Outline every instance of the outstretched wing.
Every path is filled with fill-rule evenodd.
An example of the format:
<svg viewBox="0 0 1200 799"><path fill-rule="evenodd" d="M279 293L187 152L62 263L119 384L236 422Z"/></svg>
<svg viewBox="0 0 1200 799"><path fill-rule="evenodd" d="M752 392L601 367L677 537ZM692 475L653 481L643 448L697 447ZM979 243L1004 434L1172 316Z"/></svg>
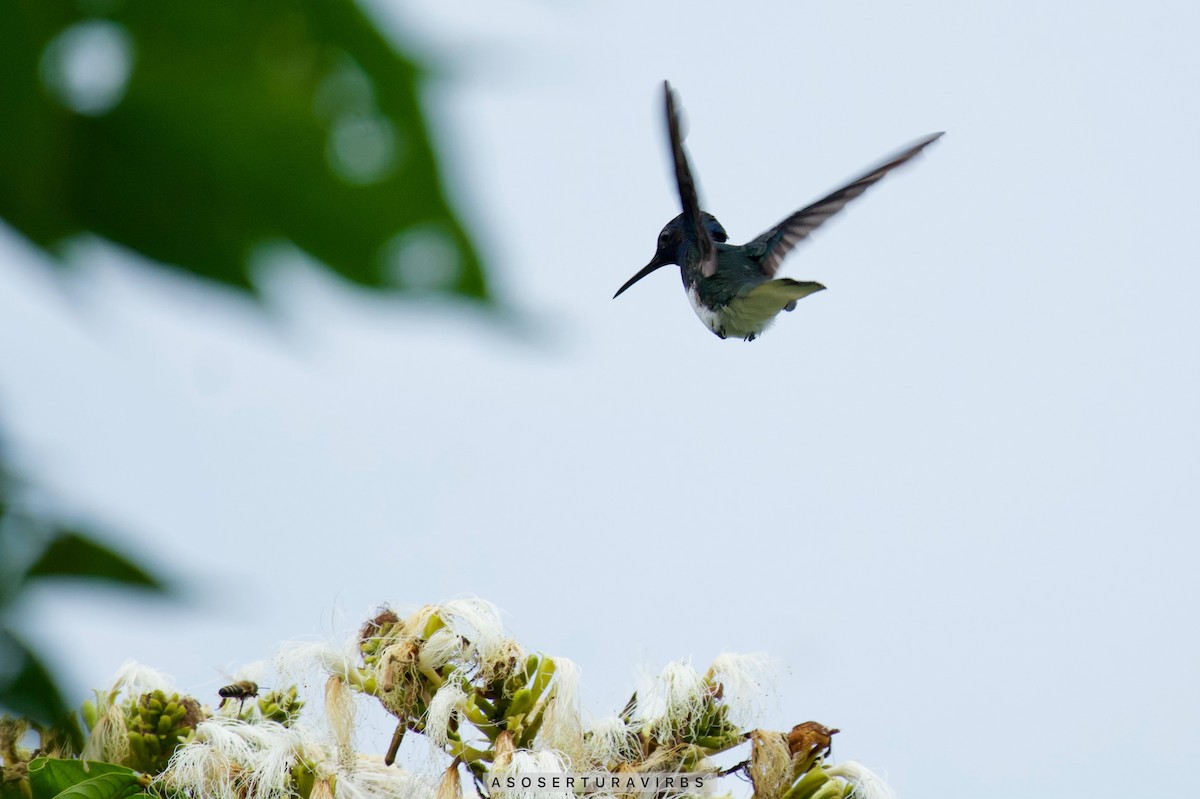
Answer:
<svg viewBox="0 0 1200 799"><path fill-rule="evenodd" d="M684 233L688 241L693 243L697 250L702 275L710 278L716 271L715 249L710 235L704 224L695 186L683 144L674 94L668 81L664 81L665 105L668 129L674 164L677 184L683 211Z"/></svg>
<svg viewBox="0 0 1200 799"><path fill-rule="evenodd" d="M820 200L796 212L746 245L748 251L760 255L760 264L766 276L773 278L786 255L812 232L852 200L858 197L892 170L910 160L944 134L940 132L925 137L880 165Z"/></svg>

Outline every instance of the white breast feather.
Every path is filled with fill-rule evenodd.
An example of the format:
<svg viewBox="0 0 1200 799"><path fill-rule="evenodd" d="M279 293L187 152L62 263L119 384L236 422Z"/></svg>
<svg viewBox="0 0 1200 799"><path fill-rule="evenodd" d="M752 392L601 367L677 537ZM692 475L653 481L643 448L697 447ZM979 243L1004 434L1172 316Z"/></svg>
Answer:
<svg viewBox="0 0 1200 799"><path fill-rule="evenodd" d="M687 296L692 307L698 317L711 331L716 332L721 328L721 317L717 312L713 311L702 304L699 297L696 289L694 287L687 289Z"/></svg>

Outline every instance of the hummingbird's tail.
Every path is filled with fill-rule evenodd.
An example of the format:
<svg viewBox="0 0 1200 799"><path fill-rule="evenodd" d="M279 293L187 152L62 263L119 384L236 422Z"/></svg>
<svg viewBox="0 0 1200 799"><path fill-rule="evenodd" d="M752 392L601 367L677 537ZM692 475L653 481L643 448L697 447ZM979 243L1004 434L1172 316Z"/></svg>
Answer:
<svg viewBox="0 0 1200 799"><path fill-rule="evenodd" d="M760 283L745 293L734 297L725 310L724 329L728 335L743 338L762 332L781 311L793 309L798 300L825 289L825 285L815 282L798 281L788 278L781 278Z"/></svg>
<svg viewBox="0 0 1200 799"><path fill-rule="evenodd" d="M797 301L826 288L822 283L807 281L798 281L788 278L782 278L767 281L756 286L745 295L737 298L730 304L739 306L739 310L754 316L765 318L773 317L783 310L793 310Z"/></svg>

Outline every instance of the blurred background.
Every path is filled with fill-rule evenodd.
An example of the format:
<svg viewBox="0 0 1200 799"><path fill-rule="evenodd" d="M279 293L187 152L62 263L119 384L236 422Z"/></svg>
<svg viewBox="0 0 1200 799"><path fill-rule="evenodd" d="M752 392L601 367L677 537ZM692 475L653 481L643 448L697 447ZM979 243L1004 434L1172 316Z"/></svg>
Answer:
<svg viewBox="0 0 1200 799"><path fill-rule="evenodd" d="M1196 637L1200 454L1196 222L1200 6L1181 2L745 4L390 2L151 3L147 0L0 1L0 438L29 512L66 520L185 588L175 601L60 584L32 588L12 609L10 622L55 671L73 705L130 657L165 670L198 695L213 693L241 663L273 656L279 639L337 640L353 632L379 602L412 605L473 593L499 604L522 643L581 664L585 707L600 716L620 709L641 672L687 656L702 670L719 651L769 651L788 665L763 726L782 730L810 718L841 729L834 751L884 772L901 796L956 797L1175 795L1200 751L1200 649ZM921 135L945 129L945 139L830 222L786 262L783 274L828 285L753 344L718 340L697 323L672 269L660 271L614 302L611 293L651 257L659 228L677 213L660 102L664 77L680 91L702 201L740 243ZM383 722L359 746L383 751L390 731Z"/></svg>

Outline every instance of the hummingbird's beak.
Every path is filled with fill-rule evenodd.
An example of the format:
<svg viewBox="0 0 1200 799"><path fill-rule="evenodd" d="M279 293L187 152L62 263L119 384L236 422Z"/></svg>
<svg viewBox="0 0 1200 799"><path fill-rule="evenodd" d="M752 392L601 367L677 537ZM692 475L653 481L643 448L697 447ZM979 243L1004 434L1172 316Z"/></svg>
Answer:
<svg viewBox="0 0 1200 799"><path fill-rule="evenodd" d="M669 261L660 260L660 256L656 254L649 264L640 270L623 285L618 290L613 296L614 299L625 291L635 283L659 268L668 265Z"/></svg>

